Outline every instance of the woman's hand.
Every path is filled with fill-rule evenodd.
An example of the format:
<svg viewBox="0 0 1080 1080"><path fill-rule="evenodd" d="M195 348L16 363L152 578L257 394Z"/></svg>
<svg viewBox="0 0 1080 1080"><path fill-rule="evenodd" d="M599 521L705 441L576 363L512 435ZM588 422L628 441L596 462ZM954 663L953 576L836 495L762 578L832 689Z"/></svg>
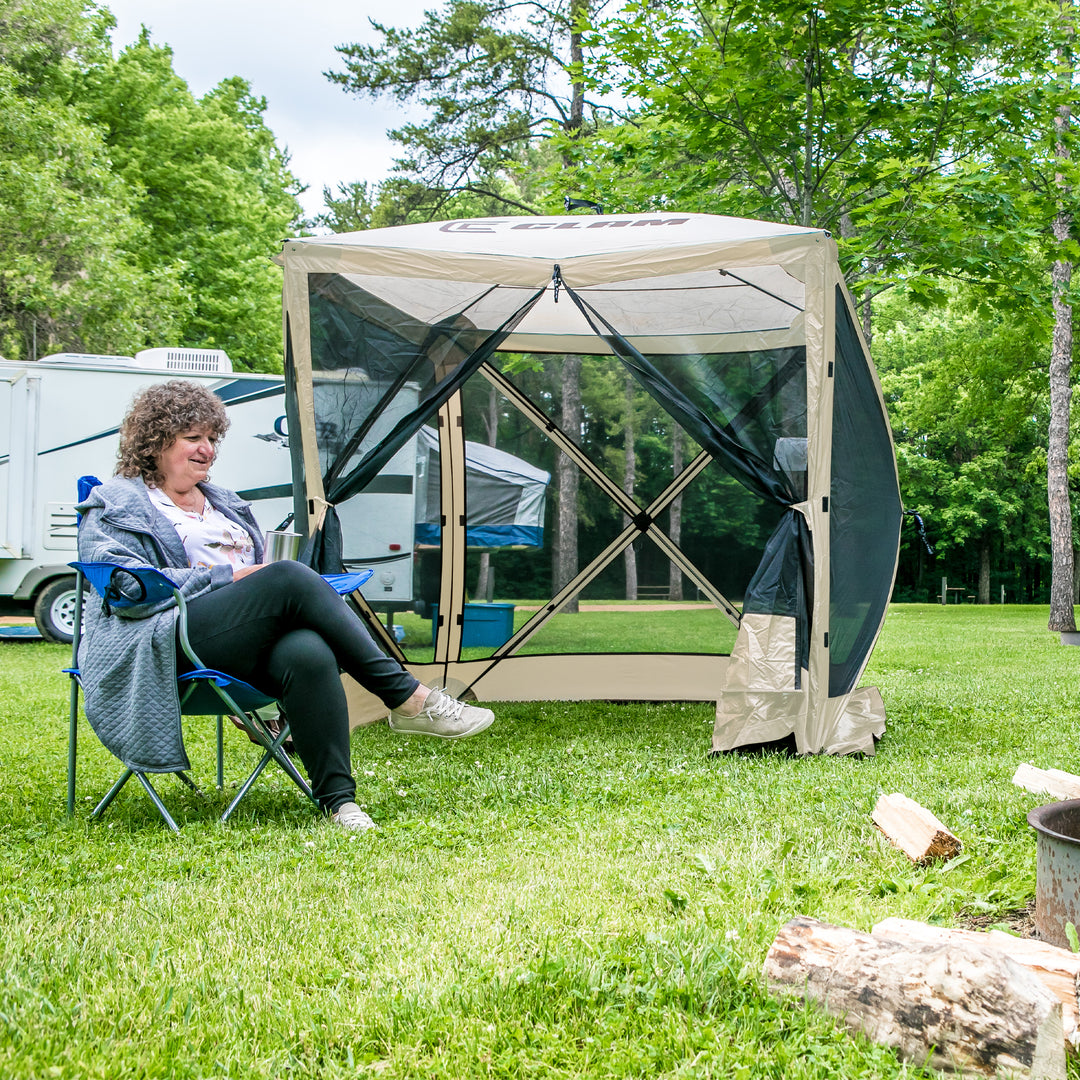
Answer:
<svg viewBox="0 0 1080 1080"><path fill-rule="evenodd" d="M247 576L263 568L264 564L256 564L233 569L233 582L238 581Z"/></svg>

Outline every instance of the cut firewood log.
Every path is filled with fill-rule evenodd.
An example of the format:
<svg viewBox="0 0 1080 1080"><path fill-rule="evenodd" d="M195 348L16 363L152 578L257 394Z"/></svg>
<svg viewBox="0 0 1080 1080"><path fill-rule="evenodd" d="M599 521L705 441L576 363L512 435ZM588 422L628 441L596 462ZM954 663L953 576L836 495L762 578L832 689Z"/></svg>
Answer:
<svg viewBox="0 0 1080 1080"><path fill-rule="evenodd" d="M872 820L894 845L902 850L914 863L923 864L938 859L950 859L962 850L961 841L927 809L906 796L897 793L890 795L882 795L878 800L872 813Z"/></svg>
<svg viewBox="0 0 1080 1080"><path fill-rule="evenodd" d="M1052 769L1043 770L1022 762L1017 768L1012 780L1015 785L1031 792L1039 794L1047 794L1057 800L1080 799L1080 777L1060 770Z"/></svg>
<svg viewBox="0 0 1080 1080"><path fill-rule="evenodd" d="M766 957L764 973L771 990L818 1002L852 1029L893 1048L906 1060L973 1076L1009 1076L1047 1080L1065 1080L1065 1053L1061 1002L1031 971L1007 957L957 941L947 945L909 944L799 917L780 930Z"/></svg>
<svg viewBox="0 0 1080 1080"><path fill-rule="evenodd" d="M1035 939L1021 938L996 930L987 932L939 927L916 921L888 917L873 927L871 935L910 944L947 945L956 942L963 943L1004 955L1034 973L1047 988L1061 1001L1064 1035L1068 1046L1074 1049L1080 1046L1080 1009L1078 1005L1078 990L1080 986L1080 955Z"/></svg>

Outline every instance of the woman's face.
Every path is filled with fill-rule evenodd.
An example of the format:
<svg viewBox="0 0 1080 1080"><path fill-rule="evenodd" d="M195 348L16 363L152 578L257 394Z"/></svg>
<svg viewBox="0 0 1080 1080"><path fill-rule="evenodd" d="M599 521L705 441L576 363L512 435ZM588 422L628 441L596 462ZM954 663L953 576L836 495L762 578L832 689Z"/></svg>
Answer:
<svg viewBox="0 0 1080 1080"><path fill-rule="evenodd" d="M183 493L206 479L215 457L217 436L205 428L192 428L183 431L159 454L157 464L163 476L164 487Z"/></svg>

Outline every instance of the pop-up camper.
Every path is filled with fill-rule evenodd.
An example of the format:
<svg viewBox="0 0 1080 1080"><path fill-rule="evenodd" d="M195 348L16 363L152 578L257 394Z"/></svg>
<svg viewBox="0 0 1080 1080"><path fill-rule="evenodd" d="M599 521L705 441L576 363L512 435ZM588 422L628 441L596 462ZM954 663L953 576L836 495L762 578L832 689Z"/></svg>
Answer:
<svg viewBox="0 0 1080 1080"><path fill-rule="evenodd" d="M715 751L793 736L800 752L872 752L886 720L878 691L857 686L883 621L895 571L902 511L890 431L879 387L837 261L835 244L825 231L705 215L669 213L617 216L463 220L285 241L282 252L291 430L301 438L302 521L333 553L338 505L384 482L389 464L426 424L436 421L440 448L438 618L434 645L393 648L418 676L485 699L715 700ZM553 523L535 553L512 553L500 578L507 599L531 599L508 639L487 651L462 646L472 572L468 535L475 504L464 463L466 441L494 442L554 477L546 495ZM637 595L640 576L700 602L671 621L647 610L598 633L584 601ZM354 717L373 716L377 706L353 687ZM350 407L325 410L345 393ZM484 438L492 418L497 438Z"/></svg>

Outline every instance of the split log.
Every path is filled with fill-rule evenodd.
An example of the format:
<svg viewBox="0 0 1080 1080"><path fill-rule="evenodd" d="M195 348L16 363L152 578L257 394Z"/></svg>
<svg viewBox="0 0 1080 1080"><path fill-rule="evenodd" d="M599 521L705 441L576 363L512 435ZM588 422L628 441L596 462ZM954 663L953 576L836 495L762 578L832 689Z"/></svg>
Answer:
<svg viewBox="0 0 1080 1080"><path fill-rule="evenodd" d="M1017 768L1012 780L1015 785L1036 794L1047 794L1057 800L1080 799L1080 776L1054 769L1043 770L1022 762Z"/></svg>
<svg viewBox="0 0 1080 1080"><path fill-rule="evenodd" d="M914 863L923 864L936 858L949 859L958 854L962 847L960 840L928 810L913 800L900 793L880 796L872 813L872 820L894 845L902 850Z"/></svg>
<svg viewBox="0 0 1080 1080"><path fill-rule="evenodd" d="M916 921L897 918L888 918L873 926L872 935L908 944L935 945L966 944L1006 956L1031 972L1062 1002L1062 1017L1065 1041L1074 1049L1080 1046L1080 1010L1077 1005L1080 988L1080 955L1039 940L1016 937L1001 931L977 931L939 927Z"/></svg>
<svg viewBox="0 0 1080 1080"><path fill-rule="evenodd" d="M909 944L799 917L782 927L767 955L764 973L771 990L819 1002L828 1012L842 1018L850 1030L864 1033L873 1040L896 1048L901 1057L921 1065L958 1071L974 1077L1011 1076L1044 1080L1065 1080L1065 1057L1061 1003L1033 973L1007 957L957 942L946 946Z"/></svg>

